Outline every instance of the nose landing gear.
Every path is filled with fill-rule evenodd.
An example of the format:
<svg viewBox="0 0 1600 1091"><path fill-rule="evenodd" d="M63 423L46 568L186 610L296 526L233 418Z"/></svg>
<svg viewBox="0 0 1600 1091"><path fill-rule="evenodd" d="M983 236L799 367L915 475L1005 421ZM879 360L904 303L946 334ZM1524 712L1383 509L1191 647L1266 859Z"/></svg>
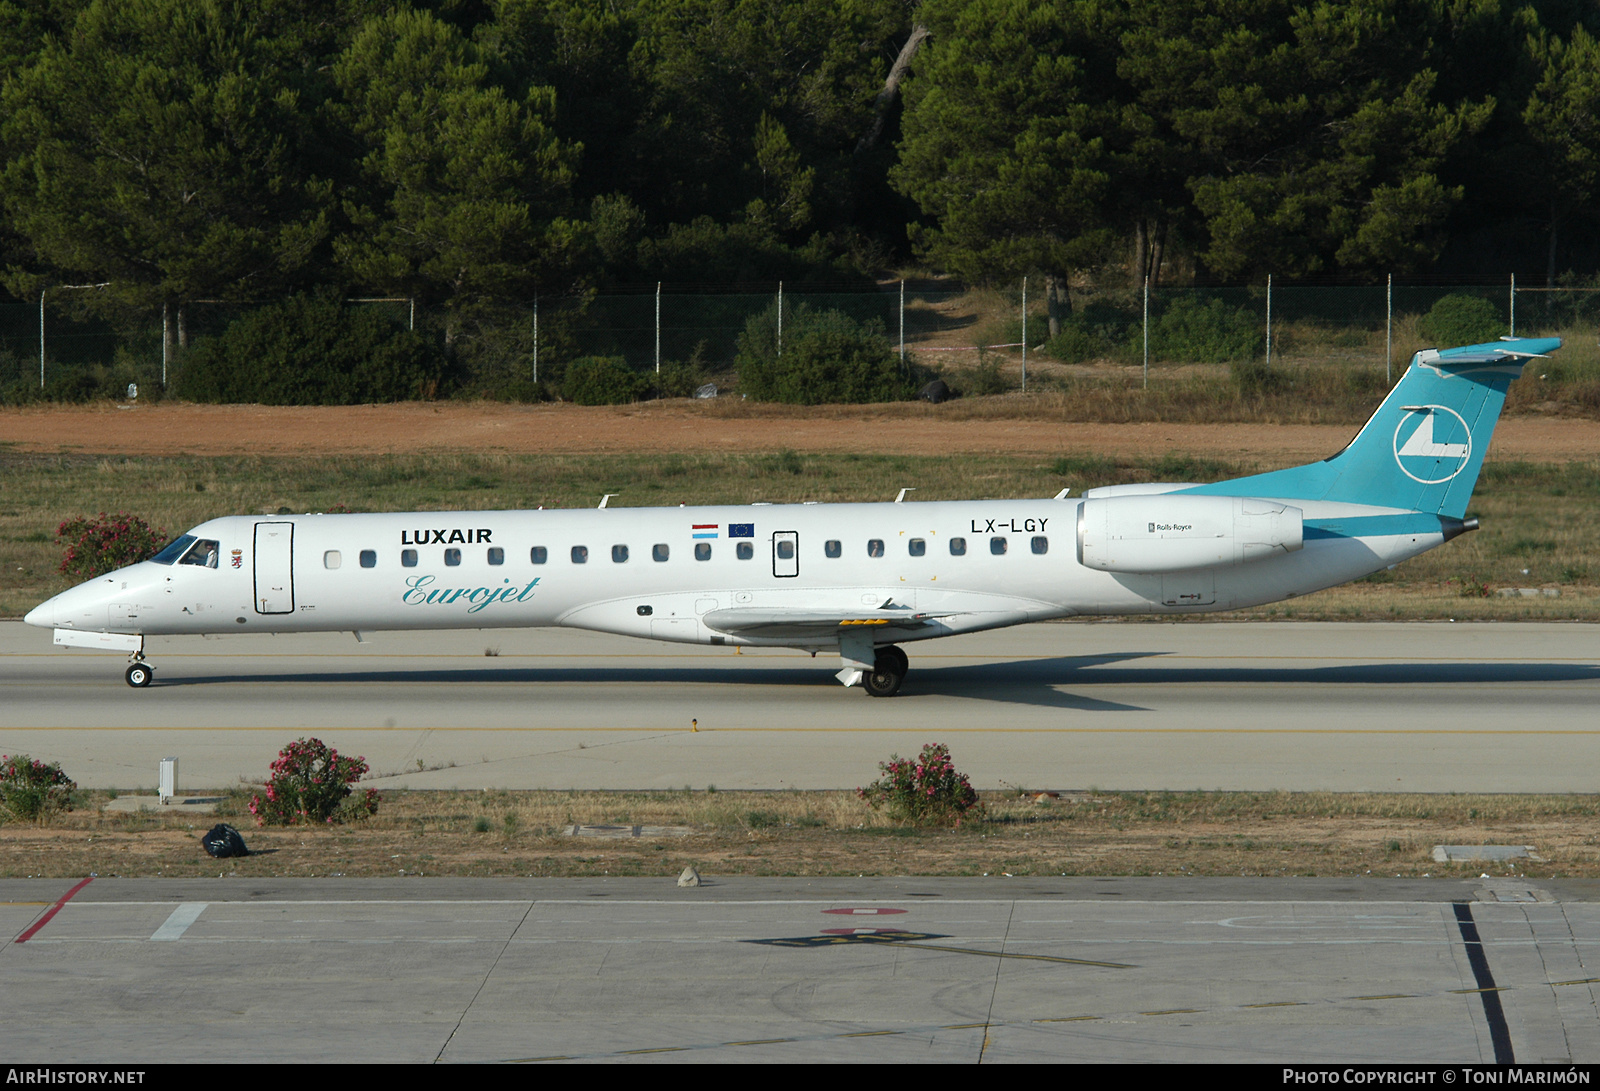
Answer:
<svg viewBox="0 0 1600 1091"><path fill-rule="evenodd" d="M125 680L130 687L137 688L147 688L153 680L154 668L144 661L144 657L141 638L141 647L130 655L130 664L125 674Z"/></svg>

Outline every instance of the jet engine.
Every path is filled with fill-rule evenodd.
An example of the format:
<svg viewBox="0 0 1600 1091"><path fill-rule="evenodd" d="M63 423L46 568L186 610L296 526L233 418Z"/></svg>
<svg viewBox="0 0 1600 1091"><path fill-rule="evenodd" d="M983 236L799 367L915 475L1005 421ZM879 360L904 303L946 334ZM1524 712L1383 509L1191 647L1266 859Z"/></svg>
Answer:
<svg viewBox="0 0 1600 1091"><path fill-rule="evenodd" d="M1264 499L1204 495L1162 494L1088 498L1081 504L1077 532L1077 556L1083 566L1107 572L1148 574L1235 565L1301 549L1303 545L1303 513L1300 508Z"/></svg>

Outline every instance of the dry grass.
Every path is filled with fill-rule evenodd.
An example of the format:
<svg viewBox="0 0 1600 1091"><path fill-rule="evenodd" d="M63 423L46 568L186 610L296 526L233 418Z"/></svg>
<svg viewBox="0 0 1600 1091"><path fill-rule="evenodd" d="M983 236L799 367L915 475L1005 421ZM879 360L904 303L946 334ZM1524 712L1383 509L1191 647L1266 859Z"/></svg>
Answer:
<svg viewBox="0 0 1600 1091"><path fill-rule="evenodd" d="M985 794L988 819L945 831L892 825L847 792L387 792L378 815L355 826L258 830L235 817L255 855L241 860L213 861L198 846L208 822L196 815L102 813L106 792L86 793L80 809L47 826L0 826L0 877L101 875L183 877L227 872L243 876L393 875L673 876L689 864L710 875L1143 875L1475 875L1484 870L1539 876L1600 876L1600 796L1404 795L1314 793L1067 793L1042 804L1020 791ZM1438 844L1530 844L1543 861L1519 861L1515 867L1435 864L1431 847ZM689 836L605 840L566 836L560 831L573 823L689 827ZM229 810L242 811L242 792Z"/></svg>

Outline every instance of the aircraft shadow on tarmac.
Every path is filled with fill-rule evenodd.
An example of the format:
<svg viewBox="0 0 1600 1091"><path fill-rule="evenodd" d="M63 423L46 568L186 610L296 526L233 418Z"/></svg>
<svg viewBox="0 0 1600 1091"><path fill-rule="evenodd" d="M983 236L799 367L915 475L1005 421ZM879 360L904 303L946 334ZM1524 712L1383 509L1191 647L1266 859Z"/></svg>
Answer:
<svg viewBox="0 0 1600 1091"><path fill-rule="evenodd" d="M951 666L913 666L897 700L944 697L1089 711L1149 711L1146 707L1073 692L1099 686L1216 685L1343 685L1498 684L1600 680L1600 667L1585 664L1522 662L1496 663L1419 662L1348 664L1323 667L1231 666L1168 667L1143 665L1131 670L1118 664L1161 656L1159 652L1116 652ZM177 668L154 683L160 688L270 682L309 685L373 684L400 685L613 684L839 688L829 672L801 667L769 668L603 666L542 668L517 665L442 669L229 674L184 677Z"/></svg>

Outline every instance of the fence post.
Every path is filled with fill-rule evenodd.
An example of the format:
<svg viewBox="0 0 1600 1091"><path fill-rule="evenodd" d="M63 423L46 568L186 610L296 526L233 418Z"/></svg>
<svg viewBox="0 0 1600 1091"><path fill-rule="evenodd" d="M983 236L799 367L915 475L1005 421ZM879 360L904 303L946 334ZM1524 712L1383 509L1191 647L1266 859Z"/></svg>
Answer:
<svg viewBox="0 0 1600 1091"><path fill-rule="evenodd" d="M415 300L413 296L408 300L409 306L408 330L413 333L415 329Z"/></svg>
<svg viewBox="0 0 1600 1091"><path fill-rule="evenodd" d="M1269 273L1267 278L1266 297L1266 363L1269 368L1272 360L1272 274Z"/></svg>
<svg viewBox="0 0 1600 1091"><path fill-rule="evenodd" d="M656 373L659 379L661 360L661 282L658 282L656 290L655 307L655 348L654 355Z"/></svg>
<svg viewBox="0 0 1600 1091"><path fill-rule="evenodd" d="M1143 351L1143 383L1144 389L1148 390L1149 346L1149 277L1147 274L1144 278L1143 293L1143 308L1142 329Z"/></svg>
<svg viewBox="0 0 1600 1091"><path fill-rule="evenodd" d="M899 289L899 355L903 370L906 360L905 329L905 280L901 279Z"/></svg>
<svg viewBox="0 0 1600 1091"><path fill-rule="evenodd" d="M1392 272L1387 276L1386 301L1386 385L1392 385L1392 333L1393 319Z"/></svg>
<svg viewBox="0 0 1600 1091"><path fill-rule="evenodd" d="M1026 394L1027 374L1026 368L1027 359L1027 276L1022 279L1022 307L1021 364L1022 392Z"/></svg>
<svg viewBox="0 0 1600 1091"><path fill-rule="evenodd" d="M1510 274L1509 324L1509 335L1515 338L1516 334L1515 299L1516 287L1515 272Z"/></svg>
<svg viewBox="0 0 1600 1091"><path fill-rule="evenodd" d="M533 310L533 351L532 355L533 371L533 383L538 384L539 346L539 338L538 321L539 315L537 294L535 295Z"/></svg>
<svg viewBox="0 0 1600 1091"><path fill-rule="evenodd" d="M782 346L783 318L783 283L780 279L778 284L777 301L777 354L781 358Z"/></svg>

